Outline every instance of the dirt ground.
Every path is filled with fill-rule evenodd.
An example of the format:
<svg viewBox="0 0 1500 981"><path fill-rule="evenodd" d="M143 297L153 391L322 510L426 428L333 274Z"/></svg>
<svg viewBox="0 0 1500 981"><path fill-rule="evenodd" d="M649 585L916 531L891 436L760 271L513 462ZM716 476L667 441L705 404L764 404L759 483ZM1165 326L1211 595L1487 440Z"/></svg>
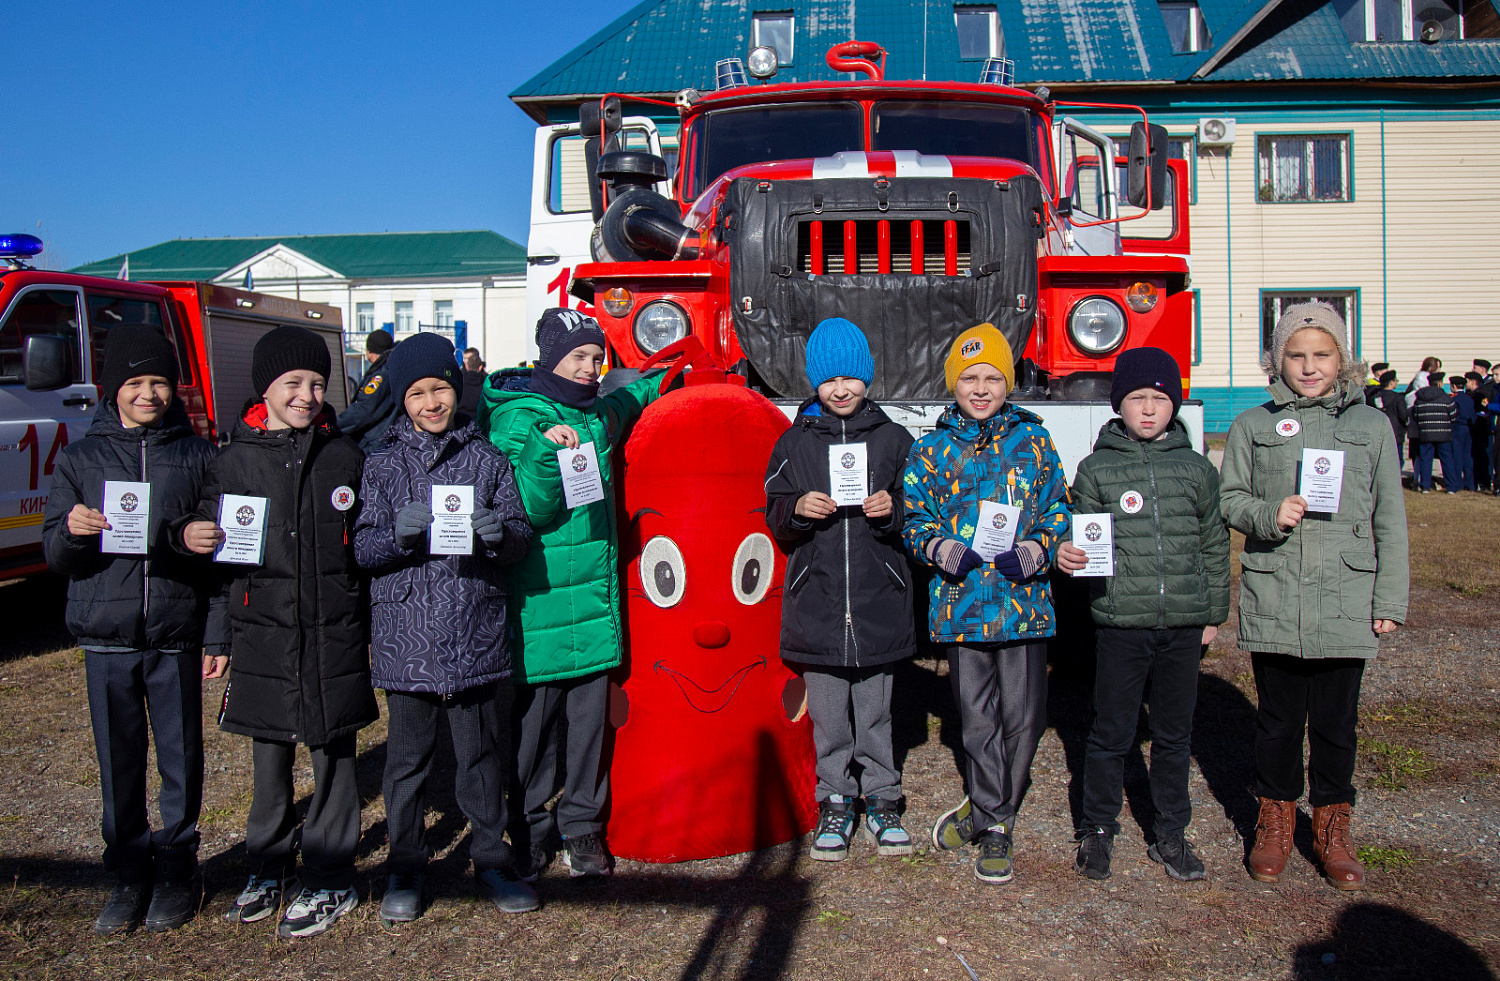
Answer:
<svg viewBox="0 0 1500 981"><path fill-rule="evenodd" d="M1385 642L1364 683L1355 838L1371 868L1366 892L1343 894L1324 886L1312 867L1305 808L1289 875L1274 887L1250 881L1241 865L1256 809L1249 790L1254 697L1247 654L1236 649L1232 620L1203 663L1194 740L1192 836L1211 871L1207 883L1176 884L1146 859L1148 737L1127 765L1127 805L1111 881L1090 884L1073 873L1071 837L1087 729L1092 666L1087 635L1071 632L1054 643L1047 730L1018 823L1015 882L996 888L972 878L969 854L935 853L926 834L936 816L960 797L957 720L941 663L922 658L899 671L896 696L898 754L904 761L908 826L918 832L919 852L909 859L879 859L861 842L842 865L811 862L801 844L720 860L659 867L623 861L608 884L580 888L555 869L538 883L546 905L540 913L504 918L474 897L466 874L467 828L451 796L452 758L442 759L428 819L433 849L429 912L415 924L385 929L376 915L386 834L378 785L385 751L383 722L360 736L359 777L365 807L360 859L362 905L328 935L304 941L279 941L270 922L236 928L221 918L244 879L243 823L250 799L250 745L212 724L223 682L204 689L207 780L201 856L204 904L200 918L175 934L98 939L88 929L109 886L100 864L98 773L87 716L82 658L61 627L61 582L45 578L0 586L0 793L0 975L22 978L239 978L892 979L1446 979L1494 978L1500 970L1500 635L1494 618L1500 575L1483 530L1500 522L1500 500L1474 494L1409 496L1414 588L1408 625ZM303 756L297 789L310 794L312 775Z"/></svg>

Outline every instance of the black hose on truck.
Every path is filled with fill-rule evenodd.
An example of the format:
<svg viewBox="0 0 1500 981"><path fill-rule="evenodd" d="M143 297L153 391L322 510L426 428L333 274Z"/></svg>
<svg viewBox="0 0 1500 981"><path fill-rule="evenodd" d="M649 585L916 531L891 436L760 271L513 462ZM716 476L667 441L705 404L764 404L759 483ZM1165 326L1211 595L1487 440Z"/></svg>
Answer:
<svg viewBox="0 0 1500 981"><path fill-rule="evenodd" d="M610 184L610 203L591 238L591 249L596 261L640 261L656 259L697 259L699 252L697 233L683 224L676 203L652 190L656 183L669 179L665 160L652 154L632 151L614 151L600 156L597 176Z"/></svg>

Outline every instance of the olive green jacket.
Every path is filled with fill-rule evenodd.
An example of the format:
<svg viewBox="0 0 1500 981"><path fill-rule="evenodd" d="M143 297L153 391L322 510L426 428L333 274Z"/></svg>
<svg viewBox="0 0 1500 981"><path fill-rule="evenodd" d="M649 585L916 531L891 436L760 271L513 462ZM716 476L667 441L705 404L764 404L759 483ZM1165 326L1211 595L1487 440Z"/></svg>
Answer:
<svg viewBox="0 0 1500 981"><path fill-rule="evenodd" d="M1304 658L1375 656L1378 642L1371 628L1373 619L1406 620L1409 584L1408 535L1396 446L1389 422L1382 412L1367 406L1360 386L1341 381L1333 394L1319 398L1300 398L1279 380L1268 388L1271 400L1238 415L1227 438L1222 471L1222 509L1229 524L1245 533L1239 617L1240 647L1255 653L1281 653ZM1282 500L1299 492L1299 472L1304 448L1344 450L1345 465L1338 513L1329 515L1309 512L1291 532L1282 531L1274 518Z"/></svg>

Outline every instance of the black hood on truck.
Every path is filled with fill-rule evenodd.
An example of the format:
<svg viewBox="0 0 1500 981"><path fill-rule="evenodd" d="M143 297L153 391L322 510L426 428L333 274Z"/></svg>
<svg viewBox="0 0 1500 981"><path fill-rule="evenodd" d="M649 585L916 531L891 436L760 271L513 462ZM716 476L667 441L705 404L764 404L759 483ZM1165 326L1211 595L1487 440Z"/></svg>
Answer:
<svg viewBox="0 0 1500 981"><path fill-rule="evenodd" d="M1037 283L1036 243L1043 233L1043 192L1036 177L1018 176L1005 181L923 177L768 180L744 178L731 182L721 211L720 235L730 248L730 287L734 322L741 347L761 378L780 396L802 398L812 393L803 370L806 338L821 319L843 316L861 327L869 340L876 367L871 397L884 400L926 400L947 398L943 365L954 337L973 325L990 321L1004 334L1019 358L1034 324ZM945 275L945 222L956 222L958 276ZM854 222L859 272L845 272L845 223ZM922 221L924 272L912 273L912 222ZM880 222L887 222L890 273L878 273ZM812 274L815 223L822 222L824 272Z"/></svg>

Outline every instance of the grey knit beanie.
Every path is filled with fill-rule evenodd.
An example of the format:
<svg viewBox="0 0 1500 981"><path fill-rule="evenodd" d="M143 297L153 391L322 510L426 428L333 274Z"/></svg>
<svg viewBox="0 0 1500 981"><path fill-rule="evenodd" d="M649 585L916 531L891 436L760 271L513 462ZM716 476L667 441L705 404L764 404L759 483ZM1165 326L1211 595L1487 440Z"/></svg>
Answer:
<svg viewBox="0 0 1500 981"><path fill-rule="evenodd" d="M1340 358L1338 381L1363 384L1368 374L1366 361L1352 359L1348 345L1348 331L1345 322L1331 305L1321 302L1311 302L1291 306L1285 309L1273 332L1270 349L1262 356L1262 368L1270 378L1280 378L1283 352L1290 338L1300 330L1312 328L1324 331L1333 339Z"/></svg>

